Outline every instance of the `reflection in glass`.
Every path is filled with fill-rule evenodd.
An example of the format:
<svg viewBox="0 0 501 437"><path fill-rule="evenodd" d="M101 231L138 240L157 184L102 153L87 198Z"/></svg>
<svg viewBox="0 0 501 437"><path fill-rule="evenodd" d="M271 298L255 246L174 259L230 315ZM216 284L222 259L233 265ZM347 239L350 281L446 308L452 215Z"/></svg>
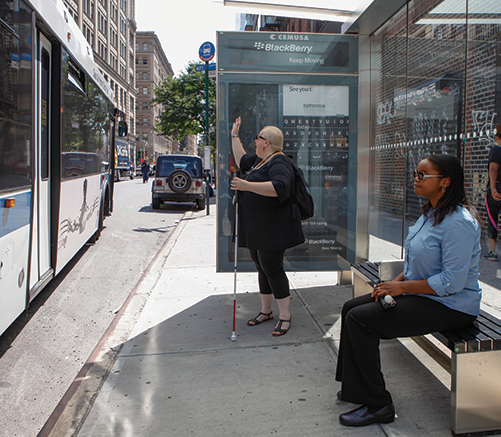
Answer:
<svg viewBox="0 0 501 437"><path fill-rule="evenodd" d="M110 129L109 114L111 110L108 101L96 85L92 83L71 59L63 49L64 80L63 87L63 131L62 178L71 178L106 171L109 165Z"/></svg>
<svg viewBox="0 0 501 437"><path fill-rule="evenodd" d="M351 241L347 228L355 229L354 213L356 205L355 190L349 177L351 175L349 162L350 118L356 111L356 104L351 103L356 93L356 81L351 78L345 85L343 77L334 79L340 85L328 85L321 79L306 85L293 83L284 76L274 84L244 83L228 83L227 87L223 87L222 94L227 96L228 117L229 123L220 129L229 132L233 120L238 116L242 117L240 139L247 153L255 154L255 136L265 125L278 126L284 134L283 151L304 174L315 203L315 216L302 222L303 229L306 239L305 243L287 250L285 256L286 267L291 270L348 270L350 265L345 261L354 251L353 237ZM218 182L219 230L219 253L225 263L233 264L234 253L232 235L234 228L235 209L232 201L234 193L229 189L229 181L238 171L231 156L224 156L229 144L224 140L219 142L219 178ZM238 253L238 263L251 262L247 249L240 249ZM357 155L354 147L352 153Z"/></svg>
<svg viewBox="0 0 501 437"><path fill-rule="evenodd" d="M32 85L31 50L32 32L30 11L23 2L10 2L0 9L0 153L0 190L9 189L31 185L30 155L32 120Z"/></svg>
<svg viewBox="0 0 501 437"><path fill-rule="evenodd" d="M404 240L408 229L420 215L420 207L426 201L414 193L412 173L423 158L433 153L448 153L464 160L464 152L462 148L464 113L466 33L465 1L444 2L435 5L419 0L414 0L403 8L376 33L373 38L376 58L376 127L374 147L371 152L373 165L371 179L373 196L371 208L371 253L369 258L373 260L401 258ZM408 17L412 17L412 22L407 23Z"/></svg>

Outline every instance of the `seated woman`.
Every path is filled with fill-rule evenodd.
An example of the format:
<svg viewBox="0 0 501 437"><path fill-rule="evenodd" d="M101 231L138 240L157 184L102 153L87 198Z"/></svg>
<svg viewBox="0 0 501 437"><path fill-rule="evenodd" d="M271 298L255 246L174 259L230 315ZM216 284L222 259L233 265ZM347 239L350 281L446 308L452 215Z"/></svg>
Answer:
<svg viewBox="0 0 501 437"><path fill-rule="evenodd" d="M420 162L414 174L414 193L429 199L422 209L423 214L410 229L405 244L405 258L404 271L393 280L377 285L371 294L355 298L345 303L342 312L342 325L336 379L343 383L337 395L339 399L363 405L339 417L340 423L346 426L362 426L374 423L391 423L394 419L395 413L391 395L386 389L380 362L379 347L380 339L389 339L422 335L437 331L459 328L471 324L480 312L481 290L478 279L481 229L477 213L466 199L464 187L464 175L460 164L454 156L437 154L429 156ZM384 309L378 300L386 295L392 296L397 303L393 308Z"/></svg>

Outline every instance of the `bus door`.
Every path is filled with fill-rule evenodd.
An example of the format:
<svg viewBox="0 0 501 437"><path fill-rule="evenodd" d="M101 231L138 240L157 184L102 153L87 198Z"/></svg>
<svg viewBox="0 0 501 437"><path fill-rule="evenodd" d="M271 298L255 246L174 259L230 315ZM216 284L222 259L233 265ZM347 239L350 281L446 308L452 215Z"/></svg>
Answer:
<svg viewBox="0 0 501 437"><path fill-rule="evenodd" d="M41 288L53 277L53 269L51 265L51 224L50 175L51 127L51 107L52 51L51 42L38 32L37 74L36 93L36 126L35 159L36 167L34 185L34 206L31 260L30 291L29 300L33 299Z"/></svg>

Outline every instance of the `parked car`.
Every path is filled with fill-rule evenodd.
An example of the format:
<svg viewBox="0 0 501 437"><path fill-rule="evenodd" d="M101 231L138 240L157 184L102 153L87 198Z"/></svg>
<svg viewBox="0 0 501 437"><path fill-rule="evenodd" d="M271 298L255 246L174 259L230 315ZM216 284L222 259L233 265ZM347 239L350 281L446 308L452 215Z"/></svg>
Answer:
<svg viewBox="0 0 501 437"><path fill-rule="evenodd" d="M203 174L203 167L202 160L199 156L181 155L162 155L157 158L156 164L155 179L152 185L152 205L153 209L159 209L161 204L166 201L181 202L191 202L196 203L199 210L204 210L206 203L206 185Z"/></svg>

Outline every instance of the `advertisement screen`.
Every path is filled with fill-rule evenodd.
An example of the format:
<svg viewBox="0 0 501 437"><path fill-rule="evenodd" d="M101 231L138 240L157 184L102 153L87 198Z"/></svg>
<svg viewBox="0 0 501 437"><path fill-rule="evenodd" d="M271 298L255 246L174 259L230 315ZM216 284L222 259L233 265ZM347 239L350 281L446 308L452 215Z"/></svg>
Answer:
<svg viewBox="0 0 501 437"><path fill-rule="evenodd" d="M270 56L266 52L267 40L271 35L238 35L232 38L226 34L225 45L220 45L219 59L225 59L224 68L240 72L219 71L218 84L218 267L218 271L232 271L234 262L235 209L230 181L239 171L232 158L230 137L231 127L237 117L241 117L239 136L246 153L254 155L256 135L266 126L275 126L281 129L284 136L283 151L303 174L314 201L314 216L301 222L306 242L286 250L284 265L287 271L349 270L351 262L355 262L356 228L356 187L358 80L352 69L358 64L347 55L353 51L348 38L336 42L336 36L307 35L308 39L297 41L295 45L312 46L311 55L322 53L322 59L329 59L328 63L318 63L307 71L304 64L299 64L297 75L290 74L296 70L285 64L299 56ZM246 249L241 247L237 252L239 271L253 270L254 266ZM348 74L316 74L323 68L337 71L344 68ZM287 74L269 74L268 69L287 69ZM252 75L247 71L252 67L263 70ZM255 38L262 38L262 42L252 43ZM284 41L277 36L276 41ZM227 57L224 50L230 51Z"/></svg>

